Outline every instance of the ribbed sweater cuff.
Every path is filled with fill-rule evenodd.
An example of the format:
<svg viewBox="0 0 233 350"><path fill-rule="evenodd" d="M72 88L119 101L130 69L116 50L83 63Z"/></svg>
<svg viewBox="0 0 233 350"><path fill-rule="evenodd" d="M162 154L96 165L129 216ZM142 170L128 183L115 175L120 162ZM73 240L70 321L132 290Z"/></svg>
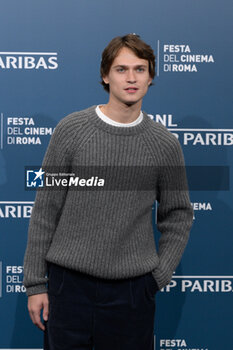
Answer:
<svg viewBox="0 0 233 350"><path fill-rule="evenodd" d="M166 285L170 283L172 277L172 273L170 277L168 274L169 273L163 272L158 268L157 268L152 271L152 274L155 279L160 290L166 286Z"/></svg>
<svg viewBox="0 0 233 350"><path fill-rule="evenodd" d="M29 287L26 288L26 295L29 296L38 294L47 293L48 291L47 286L46 288L46 284L42 284L38 285Z"/></svg>

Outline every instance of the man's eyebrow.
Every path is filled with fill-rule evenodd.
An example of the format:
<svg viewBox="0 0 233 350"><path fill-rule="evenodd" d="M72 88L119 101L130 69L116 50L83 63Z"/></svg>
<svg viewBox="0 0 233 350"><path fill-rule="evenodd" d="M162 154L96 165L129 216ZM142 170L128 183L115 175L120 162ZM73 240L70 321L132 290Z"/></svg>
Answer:
<svg viewBox="0 0 233 350"><path fill-rule="evenodd" d="M126 68L130 67L126 65L116 65L112 67L114 68L121 67ZM145 67L146 69L147 65L141 64L138 65L135 65L136 68L143 67Z"/></svg>

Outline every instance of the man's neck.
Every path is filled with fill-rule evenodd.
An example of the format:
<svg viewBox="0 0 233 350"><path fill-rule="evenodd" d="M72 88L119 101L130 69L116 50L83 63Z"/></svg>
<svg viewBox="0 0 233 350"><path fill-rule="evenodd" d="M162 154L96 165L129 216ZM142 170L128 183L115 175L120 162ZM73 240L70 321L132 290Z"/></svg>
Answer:
<svg viewBox="0 0 233 350"><path fill-rule="evenodd" d="M117 122L124 123L130 123L136 120L139 116L141 109L141 104L142 103L129 106L128 106L124 104L119 105L119 104L116 105L113 103L108 102L107 104L103 105L100 106L101 111L108 117L113 120Z"/></svg>

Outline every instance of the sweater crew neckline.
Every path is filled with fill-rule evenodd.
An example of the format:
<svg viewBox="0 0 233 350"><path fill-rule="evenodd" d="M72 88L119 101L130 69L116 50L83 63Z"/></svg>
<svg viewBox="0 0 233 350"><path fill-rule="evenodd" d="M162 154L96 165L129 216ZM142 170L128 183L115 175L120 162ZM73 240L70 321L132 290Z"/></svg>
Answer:
<svg viewBox="0 0 233 350"><path fill-rule="evenodd" d="M121 127L117 126L107 123L100 118L96 112L96 109L97 105L94 105L89 108L90 114L90 119L95 125L97 127L105 131L113 134L122 135L134 135L142 132L146 130L149 126L149 118L146 113L142 110L143 116L143 118L140 123L130 127Z"/></svg>
<svg viewBox="0 0 233 350"><path fill-rule="evenodd" d="M134 126L138 124L142 121L143 117L143 114L141 110L140 113L138 117L133 122L127 123L118 122L114 120L113 120L103 113L101 109L99 108L103 105L97 105L96 109L95 110L97 114L102 120L111 125L114 125L120 127L130 127Z"/></svg>

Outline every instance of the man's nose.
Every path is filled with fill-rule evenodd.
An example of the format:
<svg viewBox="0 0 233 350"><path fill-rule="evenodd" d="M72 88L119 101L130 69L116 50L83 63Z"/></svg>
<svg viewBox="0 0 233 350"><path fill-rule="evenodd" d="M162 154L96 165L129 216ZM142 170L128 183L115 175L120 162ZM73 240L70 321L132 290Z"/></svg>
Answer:
<svg viewBox="0 0 233 350"><path fill-rule="evenodd" d="M128 70L127 75L127 81L132 83L135 82L136 82L136 76L134 71L132 70Z"/></svg>

